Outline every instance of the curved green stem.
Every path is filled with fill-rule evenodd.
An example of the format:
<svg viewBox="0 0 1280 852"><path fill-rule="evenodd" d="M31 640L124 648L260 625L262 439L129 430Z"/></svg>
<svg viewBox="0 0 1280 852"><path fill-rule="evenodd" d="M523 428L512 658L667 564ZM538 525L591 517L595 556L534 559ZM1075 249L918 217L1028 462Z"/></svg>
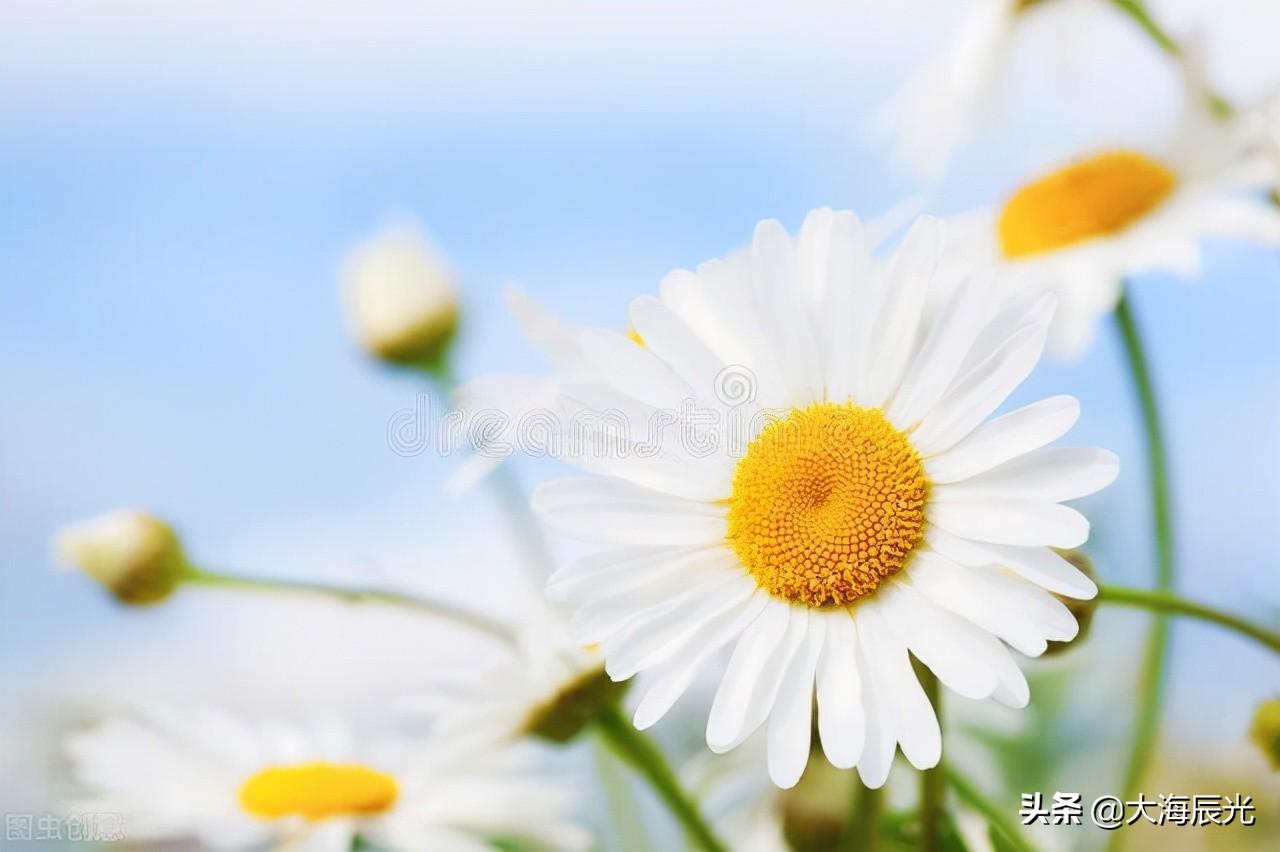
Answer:
<svg viewBox="0 0 1280 852"><path fill-rule="evenodd" d="M1173 589L1175 577L1175 561L1165 440L1160 418L1154 385L1135 318L1127 294L1122 295L1115 310L1115 316L1122 340L1127 363L1140 411L1146 442L1148 470L1150 481L1151 518L1156 559L1155 589L1166 594ZM1138 792L1149 765L1158 736L1166 673L1169 621L1164 612L1156 612L1147 638L1139 681L1139 703L1123 790L1126 801ZM1112 836L1118 838L1122 831Z"/></svg>
<svg viewBox="0 0 1280 852"><path fill-rule="evenodd" d="M920 849L924 852L941 852L941 837L940 833L944 793L944 767L941 760L937 766L921 773L920 803ZM916 667L922 687L941 726L942 722L941 690L936 675L921 663Z"/></svg>
<svg viewBox="0 0 1280 852"><path fill-rule="evenodd" d="M1162 50L1172 56L1177 57L1182 55L1182 49L1178 42L1156 22L1140 0L1112 0L1113 4L1134 21L1152 40Z"/></svg>
<svg viewBox="0 0 1280 852"><path fill-rule="evenodd" d="M958 799L983 816L991 828L1000 834L1010 848L1019 852L1036 852L1035 848L1025 837L1020 828L1010 821L1006 813L988 798L970 781L953 767L949 765L942 770L948 783L956 794Z"/></svg>
<svg viewBox="0 0 1280 852"><path fill-rule="evenodd" d="M681 786L676 775L655 745L632 725L616 704L609 704L598 718L597 724L604 739L617 754L643 776L679 822L691 841L704 852L727 852L727 847L717 839L695 802Z"/></svg>
<svg viewBox="0 0 1280 852"><path fill-rule="evenodd" d="M262 592L291 593L322 596L352 604L372 603L410 609L435 618L452 622L511 644L515 642L515 635L509 626L487 616L442 602L385 589L362 589L304 581L262 578L212 571L190 566L182 576L182 582L195 585Z"/></svg>
<svg viewBox="0 0 1280 852"><path fill-rule="evenodd" d="M1192 617L1225 627L1253 639L1280 654L1280 631L1270 629L1236 616L1167 592L1102 585L1099 589L1098 602L1138 608L1144 608L1155 612Z"/></svg>

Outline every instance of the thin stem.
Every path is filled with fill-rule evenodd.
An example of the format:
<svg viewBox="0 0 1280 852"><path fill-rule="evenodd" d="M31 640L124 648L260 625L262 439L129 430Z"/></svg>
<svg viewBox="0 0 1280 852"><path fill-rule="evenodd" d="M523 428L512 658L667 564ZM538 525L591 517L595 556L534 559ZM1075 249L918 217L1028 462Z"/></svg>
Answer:
<svg viewBox="0 0 1280 852"><path fill-rule="evenodd" d="M1174 589L1175 561L1165 440L1153 381L1135 318L1126 292L1118 302L1115 312L1129 371L1139 407L1146 441L1148 471L1150 479L1151 520L1156 559L1155 590L1167 593ZM1123 790L1126 801L1138 792L1150 763L1158 736L1165 682L1170 621L1162 611L1154 615L1147 638L1139 681L1139 703ZM1117 843L1120 831L1113 836L1113 845Z"/></svg>
<svg viewBox="0 0 1280 852"><path fill-rule="evenodd" d="M1192 617L1225 627L1257 641L1280 654L1280 631L1272 630L1242 618L1166 592L1102 585L1099 589L1098 602L1130 607L1143 608L1156 612Z"/></svg>
<svg viewBox="0 0 1280 852"><path fill-rule="evenodd" d="M203 569L192 566L183 575L183 583L248 591L317 595L352 604L372 603L409 609L436 618L452 622L511 644L515 641L514 633L507 625L478 613L441 602L386 589L360 589L314 582L253 577Z"/></svg>
<svg viewBox="0 0 1280 852"><path fill-rule="evenodd" d="M727 852L727 847L717 839L695 802L683 788L663 755L649 739L635 729L616 704L609 704L596 721L602 735L611 748L647 780L655 792L679 822L692 842L704 852Z"/></svg>
<svg viewBox="0 0 1280 852"><path fill-rule="evenodd" d="M604 792L611 821L621 852L644 852L652 848L634 798L628 777L624 775L602 731L598 733L598 740L592 743L597 770Z"/></svg>
<svg viewBox="0 0 1280 852"><path fill-rule="evenodd" d="M920 814L921 847L922 852L938 852L941 848L940 830L944 793L944 767L940 760L938 765L921 773L920 784L921 807ZM933 707L940 725L942 721L942 703L941 692L937 677L925 666L921 664L917 668L922 688Z"/></svg>
<svg viewBox="0 0 1280 852"><path fill-rule="evenodd" d="M883 804L883 788L872 789L866 786L855 774L854 783L854 795L851 800L852 813L840 845L841 852L874 852L878 844L879 834L879 822Z"/></svg>
<svg viewBox="0 0 1280 852"><path fill-rule="evenodd" d="M1185 58L1185 52L1181 44L1154 19L1141 0L1112 0L1114 5L1136 23L1153 42L1164 52L1173 58L1181 60ZM1233 115L1234 109L1230 102L1217 92L1206 90L1204 93L1213 115L1221 120Z"/></svg>
<svg viewBox="0 0 1280 852"><path fill-rule="evenodd" d="M1036 852L1035 848L1025 837L1020 828L1011 822L1004 811L989 799L970 781L953 767L949 765L942 770L948 783L959 799L986 819L989 826L1002 836L1010 848L1019 852Z"/></svg>
<svg viewBox="0 0 1280 852"><path fill-rule="evenodd" d="M1177 41L1156 22L1140 0L1113 0L1114 5L1126 14L1165 52L1174 57L1180 57L1183 51Z"/></svg>

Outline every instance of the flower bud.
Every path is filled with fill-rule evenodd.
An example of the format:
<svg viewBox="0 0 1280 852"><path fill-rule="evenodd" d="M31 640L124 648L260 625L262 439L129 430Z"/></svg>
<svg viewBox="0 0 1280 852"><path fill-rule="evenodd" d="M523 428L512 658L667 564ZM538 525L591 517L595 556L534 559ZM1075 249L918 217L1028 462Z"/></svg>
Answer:
<svg viewBox="0 0 1280 852"><path fill-rule="evenodd" d="M161 601L173 591L187 565L178 537L168 524L142 511L122 509L65 527L57 534L55 546L59 561L83 571L106 587L119 601L131 605L144 605Z"/></svg>
<svg viewBox="0 0 1280 852"><path fill-rule="evenodd" d="M588 725L597 719L606 706L619 700L629 688L629 682L613 682L603 668L586 671L566 685L554 696L529 714L524 726L524 732L530 736L560 744L569 742Z"/></svg>
<svg viewBox="0 0 1280 852"><path fill-rule="evenodd" d="M1250 736L1266 757L1273 769L1280 770L1280 697L1275 697L1262 703L1256 712L1250 730Z"/></svg>
<svg viewBox="0 0 1280 852"><path fill-rule="evenodd" d="M345 263L342 275L349 325L354 336L369 353L382 360L403 365L436 366L440 364L456 331L458 320L458 303L453 274L444 259L418 228L404 223L381 230L352 250Z"/></svg>
<svg viewBox="0 0 1280 852"><path fill-rule="evenodd" d="M1099 601L1097 596L1086 600L1055 595L1067 608L1075 618L1078 624L1078 631L1075 637L1068 641L1050 641L1044 654L1045 658L1064 653L1087 638ZM1081 551L1073 549L1056 551L1060 555L1092 580L1097 578L1090 558Z"/></svg>

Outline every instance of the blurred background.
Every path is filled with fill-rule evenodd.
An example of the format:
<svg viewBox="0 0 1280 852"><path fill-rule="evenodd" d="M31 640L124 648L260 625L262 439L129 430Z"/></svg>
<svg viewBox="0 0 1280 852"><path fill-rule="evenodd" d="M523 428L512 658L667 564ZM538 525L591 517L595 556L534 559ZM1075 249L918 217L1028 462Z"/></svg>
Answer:
<svg viewBox="0 0 1280 852"><path fill-rule="evenodd" d="M68 791L57 741L70 724L140 700L211 700L247 711L293 714L330 706L373 720L469 640L404 614L193 589L150 611L124 611L84 578L55 570L49 538L59 525L122 505L149 509L175 523L199 561L247 572L405 586L503 613L514 607L519 555L482 492L450 498L440 485L462 459L396 455L386 444L386 422L424 387L366 361L344 331L337 280L344 252L374 229L405 214L422 222L462 274L461 375L544 368L500 305L503 288L517 285L571 321L621 326L631 297L654 290L662 274L736 248L761 217L797 227L807 209L826 204L873 216L921 188L889 169L887 153L866 134L867 115L947 39L964 4L949 2L567 2L330 2L7 0L0 12L0 661L0 812L48 811ZM1183 592L1273 623L1280 605L1280 265L1273 251L1211 243L1202 280L1141 279L1133 290L1170 425ZM1019 30L1003 108L962 153L927 205L944 213L999 201L1022 176L1083 145L1158 133L1177 116L1177 75L1130 22L1095 2L1067 1ZM1252 832L1161 831L1164 849L1276 848L1280 786L1246 740L1253 707L1280 689L1280 665L1253 646L1207 626L1177 623L1166 731L1152 793L1252 793L1272 818ZM1115 449L1125 462L1120 480L1086 507L1096 526L1090 549L1104 578L1143 585L1152 573L1141 444L1114 337L1106 332L1079 364L1044 363L1010 405L1058 392L1079 396L1085 413L1071 440ZM1143 616L1104 609L1088 646L1039 669L1065 679L1062 700L1073 722L1055 727L1060 758L1026 789L1116 792ZM1269 0L1149 3L1174 32L1205 31L1215 83L1243 101L1280 80L1280 7ZM680 744L703 718L688 702L656 734ZM1061 847L1099 840L1058 831Z"/></svg>

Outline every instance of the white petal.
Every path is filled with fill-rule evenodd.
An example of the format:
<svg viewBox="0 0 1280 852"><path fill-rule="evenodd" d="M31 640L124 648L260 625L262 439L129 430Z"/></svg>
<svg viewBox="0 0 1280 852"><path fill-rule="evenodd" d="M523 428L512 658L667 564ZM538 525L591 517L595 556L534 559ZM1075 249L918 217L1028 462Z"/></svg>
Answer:
<svg viewBox="0 0 1280 852"><path fill-rule="evenodd" d="M728 530L724 507L669 496L616 479L597 477L560 479L542 484L533 492L533 509L551 525L569 536L583 540L617 544L690 545L712 544L722 540Z"/></svg>
<svg viewBox="0 0 1280 852"><path fill-rule="evenodd" d="M799 615L807 620L805 647L795 655L781 683L777 700L768 724L767 737L767 761L769 774L775 785L785 789L794 786L803 773L809 759L812 727L812 714L815 671L825 638L824 619L815 615L811 610L800 610Z"/></svg>
<svg viewBox="0 0 1280 852"><path fill-rule="evenodd" d="M1040 448L1062 436L1075 424L1080 412L1079 402L1071 396L1054 396L1012 411L979 426L968 436L950 449L926 460L925 466L931 482L941 484L958 481L986 471L1022 454Z"/></svg>
<svg viewBox="0 0 1280 852"><path fill-rule="evenodd" d="M614 681L624 680L669 658L674 651L685 646L689 639L696 634L703 625L716 619L723 614L740 610L756 589L750 579L729 575L723 582L695 591L684 604L655 619L633 625L616 640L616 649L606 646L607 671Z"/></svg>
<svg viewBox="0 0 1280 852"><path fill-rule="evenodd" d="M681 403L691 399L691 391L665 364L650 351L618 332L605 329L589 329L582 332L581 343L584 359L605 383L653 407L679 410Z"/></svg>
<svg viewBox="0 0 1280 852"><path fill-rule="evenodd" d="M865 715L865 744L857 767L862 783L873 789L881 788L889 776L897 746L897 711L893 704L891 687L882 680L872 657L881 651L881 645L874 637L888 630L887 626L878 623L870 608L864 605L858 608L855 617L858 639L856 647Z"/></svg>
<svg viewBox="0 0 1280 852"><path fill-rule="evenodd" d="M673 655L671 659L649 675L641 689L633 723L640 730L646 729L661 719L688 688L704 665L727 644L739 636L744 629L757 618L768 602L767 594L757 591L742 607L721 614L702 625L686 644L687 653Z"/></svg>
<svg viewBox="0 0 1280 852"><path fill-rule="evenodd" d="M793 606L773 601L755 622L746 630L736 646L712 704L706 731L706 742L713 751L721 753L737 746L759 727L772 709L782 677L804 639L805 622L793 617Z"/></svg>
<svg viewBox="0 0 1280 852"><path fill-rule="evenodd" d="M931 496L938 501L968 500L982 497L1057 502L1075 499L1095 493L1113 482L1119 471L1119 457L1110 451L1093 448L1052 448L1030 452L986 472L953 484L941 484L934 488Z"/></svg>
<svg viewBox="0 0 1280 852"><path fill-rule="evenodd" d="M818 728L824 752L831 763L838 768L847 769L855 765L861 756L866 734L866 718L862 705L862 692L857 659L857 637L853 619L846 610L839 609L826 618L826 640L817 673Z"/></svg>
<svg viewBox="0 0 1280 852"><path fill-rule="evenodd" d="M970 278L957 288L948 303L941 308L911 364L887 412L889 419L900 429L911 429L933 408L956 376L965 355L970 349L986 318L987 304L986 296L992 285L990 275L978 275Z"/></svg>
<svg viewBox="0 0 1280 852"><path fill-rule="evenodd" d="M677 570L682 570L688 559L709 558L712 548L691 548L634 546L597 552L579 558L556 571L547 581L546 594L554 600L598 601L615 590L625 593L644 586Z"/></svg>
<svg viewBox="0 0 1280 852"><path fill-rule="evenodd" d="M815 330L810 322L798 284L795 244L783 226L777 220L763 220L756 225L751 250L754 291L761 315L772 331L772 349L788 391L787 402L791 405L802 405L821 398L823 377Z"/></svg>
<svg viewBox="0 0 1280 852"><path fill-rule="evenodd" d="M942 224L933 217L924 216L917 219L891 260L885 279L881 305L873 321L872 333L866 342L864 370L858 393L858 404L867 407L882 407L896 391L916 342L925 292L937 266L942 242Z"/></svg>
<svg viewBox="0 0 1280 852"><path fill-rule="evenodd" d="M950 448L972 432L985 418L991 414L1030 373L1039 359L1044 347L1048 325L1041 322L1014 333L994 354L958 380L912 435L912 442L924 455L931 456Z"/></svg>
<svg viewBox="0 0 1280 852"><path fill-rule="evenodd" d="M542 305L529 298L525 293L513 288L504 292L504 300L507 308L520 326L526 337L560 367L572 374L580 372L583 368L579 343L581 329L563 322Z"/></svg>
<svg viewBox="0 0 1280 852"><path fill-rule="evenodd" d="M878 596L881 613L910 649L948 688L965 697L979 699L989 697L997 686L997 676L985 663L984 648L975 647L979 642L974 637L978 631L959 617L939 608L922 595L901 582L888 583Z"/></svg>
<svg viewBox="0 0 1280 852"><path fill-rule="evenodd" d="M916 769L926 769L936 765L941 756L941 732L935 713L913 672L905 644L892 628L883 620L877 601L869 601L858 608L857 618L861 646L874 673L876 687L888 695L887 709L895 715L894 727L904 754Z"/></svg>
<svg viewBox="0 0 1280 852"><path fill-rule="evenodd" d="M711 406L716 402L714 381L725 365L670 308L651 296L643 296L632 302L630 309L631 324L644 341L645 346L666 363L695 393L699 401Z"/></svg>
<svg viewBox="0 0 1280 852"><path fill-rule="evenodd" d="M1090 599L1097 594L1097 586L1092 580L1067 560L1048 547L1018 547L974 542L954 536L933 526L925 534L931 547L950 559L961 564L975 566L995 565L1006 568L1055 594L1082 599Z"/></svg>
<svg viewBox="0 0 1280 852"><path fill-rule="evenodd" d="M978 497L955 502L933 501L928 508L929 521L946 531L961 537L997 544L1028 546L1044 545L1061 548L1079 547L1089 538L1089 521L1073 508L1053 503Z"/></svg>

